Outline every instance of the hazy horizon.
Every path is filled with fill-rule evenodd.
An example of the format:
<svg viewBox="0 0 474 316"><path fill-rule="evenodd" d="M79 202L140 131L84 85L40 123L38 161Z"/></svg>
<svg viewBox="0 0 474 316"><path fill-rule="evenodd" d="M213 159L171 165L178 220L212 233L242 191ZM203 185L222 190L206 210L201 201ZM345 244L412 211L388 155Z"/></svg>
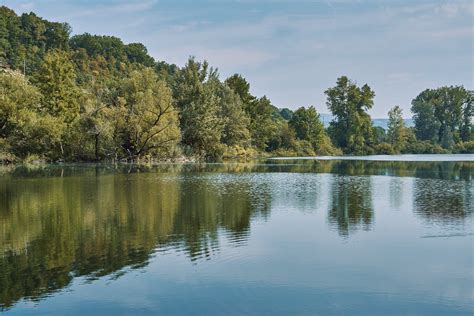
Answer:
<svg viewBox="0 0 474 316"><path fill-rule="evenodd" d="M6 1L1 2L19 14L32 11L45 19L70 23L74 34L87 33L117 36L125 42L142 42L154 58L182 66L190 55L209 60L211 65L219 69L222 79L234 73L240 73L250 82L252 91L256 96L267 95L275 106L294 109L300 106L314 105L321 113L329 113L325 104L324 90L334 85L338 76L345 75L360 84L368 83L376 92L375 105L370 114L375 118L385 118L390 107L398 104L403 108L405 117L411 117L410 102L421 90L447 85L463 85L468 89L473 89L473 30L474 4L470 1L348 1L344 0L328 1L245 0L225 1L181 1L177 3L168 0L128 1L89 0L71 1L46 0L32 1Z"/></svg>

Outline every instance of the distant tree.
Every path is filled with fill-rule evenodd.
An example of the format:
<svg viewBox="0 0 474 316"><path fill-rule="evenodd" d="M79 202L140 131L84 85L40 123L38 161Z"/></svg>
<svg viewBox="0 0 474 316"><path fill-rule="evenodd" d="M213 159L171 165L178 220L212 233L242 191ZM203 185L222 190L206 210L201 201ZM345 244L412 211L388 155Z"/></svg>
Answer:
<svg viewBox="0 0 474 316"><path fill-rule="evenodd" d="M148 67L152 67L156 64L155 63L154 59L149 55L147 49L143 44L139 43L130 43L132 44L125 45L124 50L127 57L128 61L134 63L138 63Z"/></svg>
<svg viewBox="0 0 474 316"><path fill-rule="evenodd" d="M334 143L346 153L353 154L364 154L370 152L370 147L373 142L373 131L371 119L367 111L372 108L375 94L367 84L364 85L360 88L346 77L338 78L336 86L325 91L327 98L326 103L334 118L330 125L329 131Z"/></svg>
<svg viewBox="0 0 474 316"><path fill-rule="evenodd" d="M323 124L320 120L319 114L313 106L310 106L308 109L301 107L294 112L289 124L295 131L297 139L309 141L316 152L322 141L324 133L325 133Z"/></svg>
<svg viewBox="0 0 474 316"><path fill-rule="evenodd" d="M473 101L471 93L461 86L451 86L449 87L442 87L435 89L428 89L422 92L413 100L411 109L414 114L415 128L416 135L419 140L426 140L431 141L437 144L442 144L444 148L450 149L454 143L469 140L473 114Z"/></svg>
<svg viewBox="0 0 474 316"><path fill-rule="evenodd" d="M284 108L279 111L279 112L282 117L286 120L288 121L292 118L293 114L293 111L287 108Z"/></svg>
<svg viewBox="0 0 474 316"><path fill-rule="evenodd" d="M474 117L474 91L471 90L466 93L464 102L462 106L462 120L460 128L460 137L463 142L474 140L473 136L473 122L472 118Z"/></svg>
<svg viewBox="0 0 474 316"><path fill-rule="evenodd" d="M374 136L374 142L375 144L379 144L385 142L387 142L387 134L384 128L379 126L374 126L373 130Z"/></svg>
<svg viewBox="0 0 474 316"><path fill-rule="evenodd" d="M67 50L69 37L71 30L70 26L66 23L49 22L37 16L33 13L25 13L18 17L14 11L4 6L0 6L0 60L12 69L20 70L29 74L36 72L44 57L47 52L54 49Z"/></svg>
<svg viewBox="0 0 474 316"><path fill-rule="evenodd" d="M238 94L243 103L246 108L246 109L249 113L249 107L253 106L252 105L252 102L256 99L250 92L250 85L246 80L245 78L238 74L234 74L225 80L225 84L229 86L234 92Z"/></svg>
<svg viewBox="0 0 474 316"><path fill-rule="evenodd" d="M387 135L389 142L392 146L395 152L399 153L404 149L406 142L407 135L406 134L406 128L404 123L402 109L398 106L394 106L388 113L389 118Z"/></svg>

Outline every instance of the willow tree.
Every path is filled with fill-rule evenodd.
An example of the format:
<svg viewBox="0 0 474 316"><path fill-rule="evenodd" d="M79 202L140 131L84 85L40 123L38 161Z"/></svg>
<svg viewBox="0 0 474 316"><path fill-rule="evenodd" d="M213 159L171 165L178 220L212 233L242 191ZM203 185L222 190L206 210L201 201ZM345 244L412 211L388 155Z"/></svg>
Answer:
<svg viewBox="0 0 474 316"><path fill-rule="evenodd" d="M139 71L135 71L131 73L130 77L124 80L120 90L113 116L116 133L115 138L118 148L117 155L122 158L133 159L145 156L149 154L157 155L168 154L173 150L174 146L179 140L178 114L173 104L171 91L164 81L158 79L157 75L150 67Z"/></svg>

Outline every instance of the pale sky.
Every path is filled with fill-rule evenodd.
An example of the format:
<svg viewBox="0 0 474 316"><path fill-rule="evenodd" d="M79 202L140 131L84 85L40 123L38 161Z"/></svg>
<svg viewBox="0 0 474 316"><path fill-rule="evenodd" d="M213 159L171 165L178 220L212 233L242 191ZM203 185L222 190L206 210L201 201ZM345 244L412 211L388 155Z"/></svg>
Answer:
<svg viewBox="0 0 474 316"><path fill-rule="evenodd" d="M72 26L74 34L87 33L118 36L125 42L142 42L154 58L182 66L190 55L207 60L220 71L222 80L234 73L240 73L250 82L252 93L258 96L267 95L276 106L293 108L314 105L321 113L327 113L324 90L334 85L338 76L345 75L360 84L368 83L376 92L375 105L371 113L373 117L386 117L390 106L399 105L405 110L404 117L410 117L410 102L421 90L446 85L463 85L469 89L474 89L474 0L447 1L425 0L414 1L338 0L148 0L141 1L83 0L72 1L45 0L0 0L0 4L5 5L20 13L33 11L48 20L66 22Z"/></svg>

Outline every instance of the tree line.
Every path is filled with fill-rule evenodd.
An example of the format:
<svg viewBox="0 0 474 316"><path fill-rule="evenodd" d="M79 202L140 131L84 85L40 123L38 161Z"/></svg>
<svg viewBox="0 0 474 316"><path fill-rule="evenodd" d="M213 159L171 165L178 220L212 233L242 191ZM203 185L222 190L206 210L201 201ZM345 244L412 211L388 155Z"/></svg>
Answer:
<svg viewBox="0 0 474 316"><path fill-rule="evenodd" d="M183 67L156 60L148 54L146 47L139 43L124 44L118 37L84 34L71 36L71 27L66 23L50 22L32 13L19 15L3 5L0 9L0 162L40 159L50 161L83 161L157 159L188 157L205 160L215 160L263 155L317 155L474 152L473 113L473 92L461 86L442 87L423 91L412 102L415 127L410 129L404 125L402 109L397 106L390 110L388 129L374 127L368 111L374 106L375 93L367 84L360 86L345 76L338 78L335 86L326 90L326 104L334 118L327 129L322 123L319 114L314 107L301 107L294 111L275 107L267 96L252 96L248 81L238 73L222 80L217 69L204 62L191 57Z"/></svg>

